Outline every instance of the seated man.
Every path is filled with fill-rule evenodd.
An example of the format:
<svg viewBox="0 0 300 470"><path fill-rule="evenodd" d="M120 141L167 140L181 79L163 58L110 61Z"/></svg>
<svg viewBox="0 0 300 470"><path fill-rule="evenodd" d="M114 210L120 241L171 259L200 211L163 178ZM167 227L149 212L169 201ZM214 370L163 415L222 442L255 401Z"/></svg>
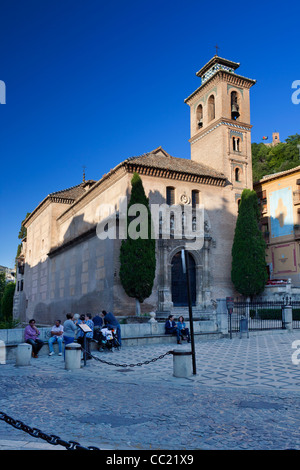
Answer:
<svg viewBox="0 0 300 470"><path fill-rule="evenodd" d="M169 334L176 335L177 337L177 344L181 344L180 332L176 325L176 322L174 321L174 317L173 315L169 315L168 319L165 324L165 334Z"/></svg>
<svg viewBox="0 0 300 470"><path fill-rule="evenodd" d="M37 359L39 350L41 349L44 343L37 337L41 334L35 325L35 321L36 320L32 319L29 321L29 325L27 325L24 331L24 338L25 342L31 344L32 346L32 356Z"/></svg>
<svg viewBox="0 0 300 470"><path fill-rule="evenodd" d="M64 328L63 327L60 320L56 320L55 325L52 327L51 332L51 336L48 341L49 349L49 356L52 356L54 353L53 345L55 341L56 342L58 343L59 353L60 357L62 354L62 345Z"/></svg>

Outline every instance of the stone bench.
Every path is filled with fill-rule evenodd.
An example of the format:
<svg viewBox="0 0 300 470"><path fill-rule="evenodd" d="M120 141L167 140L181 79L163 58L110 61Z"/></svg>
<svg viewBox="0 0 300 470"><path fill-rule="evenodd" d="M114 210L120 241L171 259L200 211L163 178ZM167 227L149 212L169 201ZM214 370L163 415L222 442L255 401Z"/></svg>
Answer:
<svg viewBox="0 0 300 470"><path fill-rule="evenodd" d="M172 335L158 334L153 335L122 337L122 347L131 346L138 346L156 344L177 344L177 337ZM19 343L11 343L6 345L6 360L16 360L17 347ZM200 340L209 339L216 339L224 336L219 333L200 333L198 332L193 334L196 342ZM44 345L39 352L39 355L48 355L49 353L48 341L44 341ZM96 351L98 346L96 342L92 341L91 344L91 351ZM58 354L58 343L53 344L55 354Z"/></svg>
<svg viewBox="0 0 300 470"><path fill-rule="evenodd" d="M121 328L122 346L138 346L154 344L177 344L176 336L164 334L164 322L149 322L143 323L121 324ZM0 339L5 343L6 349L6 357L8 360L16 358L16 351L17 345L24 342L24 328L18 328L9 330L0 330ZM217 331L217 328L213 320L205 321L194 321L194 333L195 341L202 339L218 338L225 336ZM42 355L49 354L48 340L50 336L51 327L39 327L40 333L39 338L45 343L38 354ZM54 351L58 355L58 344L54 342ZM93 350L97 350L97 344L92 342L91 346ZM190 322L186 322L188 328Z"/></svg>

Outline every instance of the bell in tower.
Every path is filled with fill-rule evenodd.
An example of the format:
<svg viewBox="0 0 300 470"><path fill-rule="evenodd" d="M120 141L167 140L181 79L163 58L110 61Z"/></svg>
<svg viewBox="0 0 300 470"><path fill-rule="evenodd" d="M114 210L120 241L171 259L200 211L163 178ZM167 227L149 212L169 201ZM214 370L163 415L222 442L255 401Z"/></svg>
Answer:
<svg viewBox="0 0 300 470"><path fill-rule="evenodd" d="M238 99L237 94L236 92L232 92L231 97L231 118L232 120L236 120L238 119L240 115L239 110Z"/></svg>

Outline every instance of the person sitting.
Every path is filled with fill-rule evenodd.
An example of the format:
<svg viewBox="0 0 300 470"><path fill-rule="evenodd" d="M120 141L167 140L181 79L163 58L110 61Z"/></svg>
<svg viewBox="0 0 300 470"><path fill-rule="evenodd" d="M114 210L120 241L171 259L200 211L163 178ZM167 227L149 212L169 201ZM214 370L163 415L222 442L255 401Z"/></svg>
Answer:
<svg viewBox="0 0 300 470"><path fill-rule="evenodd" d="M25 342L32 345L32 356L37 359L39 350L41 349L44 343L38 337L40 334L40 332L35 325L35 320L31 319L26 327L24 331L24 338Z"/></svg>
<svg viewBox="0 0 300 470"><path fill-rule="evenodd" d="M102 317L98 314L95 315L92 320L94 324L94 331L93 338L97 341L99 341L101 337L101 329L103 326L103 321Z"/></svg>
<svg viewBox="0 0 300 470"><path fill-rule="evenodd" d="M181 344L181 339L179 330L176 325L176 322L174 321L174 317L173 315L169 315L168 319L165 323L165 334L177 335L177 344Z"/></svg>
<svg viewBox="0 0 300 470"><path fill-rule="evenodd" d="M49 349L49 356L52 356L54 353L53 345L55 341L56 342L58 343L59 352L59 356L63 355L62 354L62 350L63 334L64 329L62 325L61 324L61 320L56 320L55 325L52 327L51 332L51 336L48 341Z"/></svg>
<svg viewBox="0 0 300 470"><path fill-rule="evenodd" d="M119 323L113 314L110 312L107 313L105 310L102 310L102 319L103 317L105 327L109 329L116 329L117 338L120 348L121 346L121 328Z"/></svg>
<svg viewBox="0 0 300 470"><path fill-rule="evenodd" d="M74 321L74 317L72 313L67 313L66 316L67 320L65 321L63 326L64 330L63 341L64 339L65 347L69 344L74 342L75 340L75 336L77 329L77 327ZM64 350L64 354L65 356L65 352Z"/></svg>
<svg viewBox="0 0 300 470"><path fill-rule="evenodd" d="M181 338L183 339L186 337L189 344L190 340L190 335L188 327L187 329L186 327L183 316L180 316L177 323L177 327L179 331Z"/></svg>

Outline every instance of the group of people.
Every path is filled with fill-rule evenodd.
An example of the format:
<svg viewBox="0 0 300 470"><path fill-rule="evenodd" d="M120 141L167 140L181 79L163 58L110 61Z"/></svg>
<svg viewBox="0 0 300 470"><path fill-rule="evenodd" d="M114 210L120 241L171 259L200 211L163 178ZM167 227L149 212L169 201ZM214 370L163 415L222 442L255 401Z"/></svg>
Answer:
<svg viewBox="0 0 300 470"><path fill-rule="evenodd" d="M49 349L49 357L54 354L53 344L57 342L60 357L62 354L62 344L68 345L76 340L81 345L82 349L86 348L87 359L91 359L90 346L91 341L95 336L95 332L105 328L109 330L115 329L119 344L121 347L121 331L120 324L112 313L103 310L100 314L97 314L93 319L90 313L80 315L68 313L66 316L66 320L62 326L61 320L56 320L51 330L51 335L48 341ZM173 315L169 315L168 319L165 323L165 334L177 335L177 343L181 344L182 339L185 338L190 342L190 333L184 321L184 317L180 316L176 324ZM32 357L38 358L38 353L45 342L39 339L40 332L36 326L35 320L31 319L28 325L25 329L24 336L25 342L32 344ZM89 327L87 333L79 325L84 324ZM84 346L84 334L86 338L86 343Z"/></svg>
<svg viewBox="0 0 300 470"><path fill-rule="evenodd" d="M117 338L121 347L121 331L120 324L112 313L104 310L100 314L97 314L93 319L90 313L80 315L68 313L66 316L66 320L62 326L61 320L56 320L55 323L51 329L51 335L48 341L49 349L49 356L54 355L54 350L53 346L56 341L58 344L59 355L62 356L62 344L68 345L76 340L84 349L84 335L86 335L86 350L87 358L91 360L90 345L92 339L93 339L95 331L103 328L112 329L116 329ZM32 348L32 357L37 358L38 354L44 343L39 337L40 336L40 332L36 326L35 320L31 319L25 329L24 334L24 338L25 342L31 344ZM86 324L89 327L87 333L80 325Z"/></svg>
<svg viewBox="0 0 300 470"><path fill-rule="evenodd" d="M183 316L179 316L178 322L176 324L174 317L174 315L169 315L168 319L165 323L165 334L169 334L176 335L177 337L177 344L182 344L182 339L187 337L187 341L190 342L190 335L189 330L186 326Z"/></svg>

